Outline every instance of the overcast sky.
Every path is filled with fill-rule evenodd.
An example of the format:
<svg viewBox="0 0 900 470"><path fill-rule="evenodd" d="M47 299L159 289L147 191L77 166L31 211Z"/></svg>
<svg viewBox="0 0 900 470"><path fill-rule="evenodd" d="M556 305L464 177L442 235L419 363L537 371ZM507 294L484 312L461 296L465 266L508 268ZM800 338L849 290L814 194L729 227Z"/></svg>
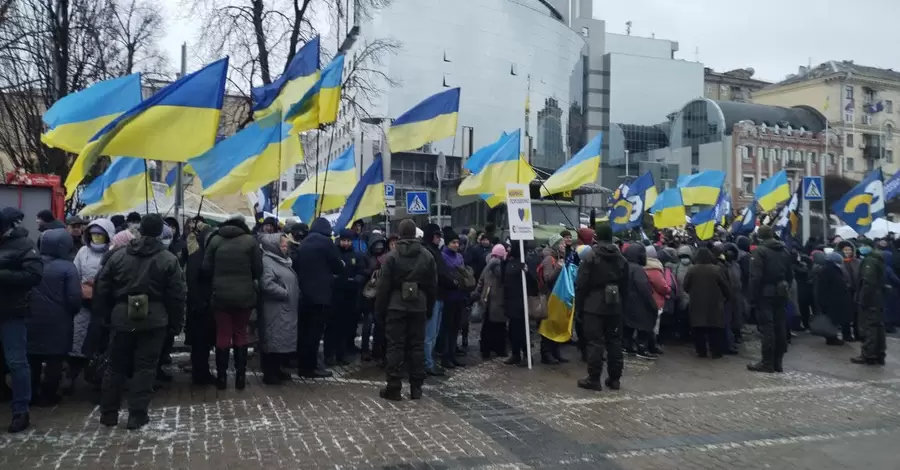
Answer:
<svg viewBox="0 0 900 470"><path fill-rule="evenodd" d="M756 69L756 77L770 81L778 81L811 61L814 65L830 60L852 60L860 64L900 70L900 55L897 47L900 28L900 0L754 0L737 2L725 0L628 0L594 0L594 17L605 20L607 32L625 34L625 21L632 21L632 35L650 36L679 42L680 51L676 57L694 61L698 55L700 62L718 71L749 67ZM199 24L185 15L180 7L182 0L162 0L167 22L167 32L161 45L171 58L171 66L177 68L181 42L195 42ZM191 68L198 66L191 56Z"/></svg>

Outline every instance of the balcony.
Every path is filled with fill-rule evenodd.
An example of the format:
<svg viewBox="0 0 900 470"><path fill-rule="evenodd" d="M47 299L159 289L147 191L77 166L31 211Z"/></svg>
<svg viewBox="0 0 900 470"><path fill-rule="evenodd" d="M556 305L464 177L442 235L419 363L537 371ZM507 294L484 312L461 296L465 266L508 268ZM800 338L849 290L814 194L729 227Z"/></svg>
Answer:
<svg viewBox="0 0 900 470"><path fill-rule="evenodd" d="M882 157L883 153L883 147L877 142L867 142L863 148L863 154L864 158L869 159L878 159Z"/></svg>

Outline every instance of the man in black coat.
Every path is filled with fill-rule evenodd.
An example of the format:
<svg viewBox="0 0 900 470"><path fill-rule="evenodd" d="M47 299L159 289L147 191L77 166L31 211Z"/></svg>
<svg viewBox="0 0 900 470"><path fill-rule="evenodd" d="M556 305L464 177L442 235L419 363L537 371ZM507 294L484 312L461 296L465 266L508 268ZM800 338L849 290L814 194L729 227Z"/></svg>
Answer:
<svg viewBox="0 0 900 470"><path fill-rule="evenodd" d="M334 374L318 366L318 351L325 327L331 313L335 277L341 274L344 267L339 250L331 239L332 227L326 218L318 218L311 225L309 234L297 247L292 263L302 268L298 276L302 298L298 317L298 372L301 377L312 378L327 378Z"/></svg>
<svg viewBox="0 0 900 470"><path fill-rule="evenodd" d="M619 389L624 365L622 346L622 327L623 301L628 297L630 265L612 242L612 228L607 224L597 226L596 237L598 243L587 252L580 262L575 287L575 310L581 313L584 323L583 328L587 344L588 376L578 381L578 386L585 389L600 390L604 362L608 362L608 377L605 384L612 389Z"/></svg>
<svg viewBox="0 0 900 470"><path fill-rule="evenodd" d="M425 356L426 368L429 375L438 376L444 375L444 369L434 364L434 348L441 334L442 312L448 290L455 290L459 283L450 273L439 247L443 235L439 226L435 224L428 224L423 230L423 245L430 252L436 263L437 277L437 285L434 302L430 308L432 313L426 326L425 347Z"/></svg>
<svg viewBox="0 0 900 470"><path fill-rule="evenodd" d="M783 371L783 357L787 349L787 335L786 306L789 299L790 287L794 281L793 262L792 257L782 242L775 240L772 228L767 226L761 226L758 231L760 243L752 255L750 276L749 299L756 311L758 327L762 337L762 357L760 362L746 366L750 371L769 373Z"/></svg>
<svg viewBox="0 0 900 470"><path fill-rule="evenodd" d="M353 244L356 234L348 229L344 229L340 233L337 243L343 265L339 276L335 279L333 287L333 309L326 328L324 350L325 362L327 366L342 365L347 365L348 344L353 344L359 319L359 300L367 266L367 260L363 254L355 251Z"/></svg>
<svg viewBox="0 0 900 470"><path fill-rule="evenodd" d="M186 338L191 347L192 383L198 386L211 385L215 383L215 377L210 373L209 366L210 349L215 345L215 325L209 303L209 298L211 290L211 277L203 275L202 267L207 239L214 230L200 217L194 219L189 233L185 241L181 257L186 260L185 273L187 288Z"/></svg>
<svg viewBox="0 0 900 470"><path fill-rule="evenodd" d="M0 214L0 338L6 363L12 379L12 419L8 431L12 433L24 431L30 425L29 404L32 398L30 369L27 357L27 338L25 318L29 312L31 292L42 280L42 261L35 244L28 236L28 231L21 227L16 227L12 221Z"/></svg>

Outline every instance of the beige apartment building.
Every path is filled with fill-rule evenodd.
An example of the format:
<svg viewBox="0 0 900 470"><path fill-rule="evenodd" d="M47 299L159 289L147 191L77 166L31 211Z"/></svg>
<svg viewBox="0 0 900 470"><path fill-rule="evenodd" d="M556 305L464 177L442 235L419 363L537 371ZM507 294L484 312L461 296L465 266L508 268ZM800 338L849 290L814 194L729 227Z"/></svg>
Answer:
<svg viewBox="0 0 900 470"><path fill-rule="evenodd" d="M772 84L768 82L753 78L755 70L751 67L723 72L717 72L707 66L704 70L704 97L718 101L751 102L753 95L759 90Z"/></svg>
<svg viewBox="0 0 900 470"><path fill-rule="evenodd" d="M838 172L849 178L860 180L868 171L881 167L887 176L898 170L898 162L894 154L900 144L900 136L896 131L900 118L900 72L855 64L851 61L830 61L812 68L800 67L799 73L754 93L753 102L761 104L783 106L809 106L825 115L829 124L830 142L835 142L828 149L829 157L838 167Z"/></svg>

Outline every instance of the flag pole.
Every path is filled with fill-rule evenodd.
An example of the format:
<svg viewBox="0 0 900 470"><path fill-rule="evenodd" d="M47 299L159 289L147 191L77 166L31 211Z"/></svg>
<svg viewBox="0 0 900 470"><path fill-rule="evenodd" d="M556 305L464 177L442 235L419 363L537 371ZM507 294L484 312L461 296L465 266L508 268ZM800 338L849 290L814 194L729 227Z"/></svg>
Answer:
<svg viewBox="0 0 900 470"><path fill-rule="evenodd" d="M175 199L173 204L174 212L174 218L177 220L181 227L184 227L184 221L182 218L182 210L184 202L184 192L183 177L184 163L179 161L176 165L175 194ZM187 47L186 42L181 45L181 68L179 78L186 76L187 62Z"/></svg>
<svg viewBox="0 0 900 470"><path fill-rule="evenodd" d="M151 182L149 171L149 166L146 159L144 159L145 181L145 215L149 214L149 206L150 198L149 193Z"/></svg>
<svg viewBox="0 0 900 470"><path fill-rule="evenodd" d="M330 162L331 164L331 154L333 147L336 125L331 124L331 133L328 154L326 162L327 163L323 180L323 185L321 193L317 195L316 202L316 217L318 218L321 214L321 206L324 201L325 191L327 184ZM316 190L318 194L318 186ZM334 229L337 230L336 226ZM324 131L324 126L322 128Z"/></svg>

